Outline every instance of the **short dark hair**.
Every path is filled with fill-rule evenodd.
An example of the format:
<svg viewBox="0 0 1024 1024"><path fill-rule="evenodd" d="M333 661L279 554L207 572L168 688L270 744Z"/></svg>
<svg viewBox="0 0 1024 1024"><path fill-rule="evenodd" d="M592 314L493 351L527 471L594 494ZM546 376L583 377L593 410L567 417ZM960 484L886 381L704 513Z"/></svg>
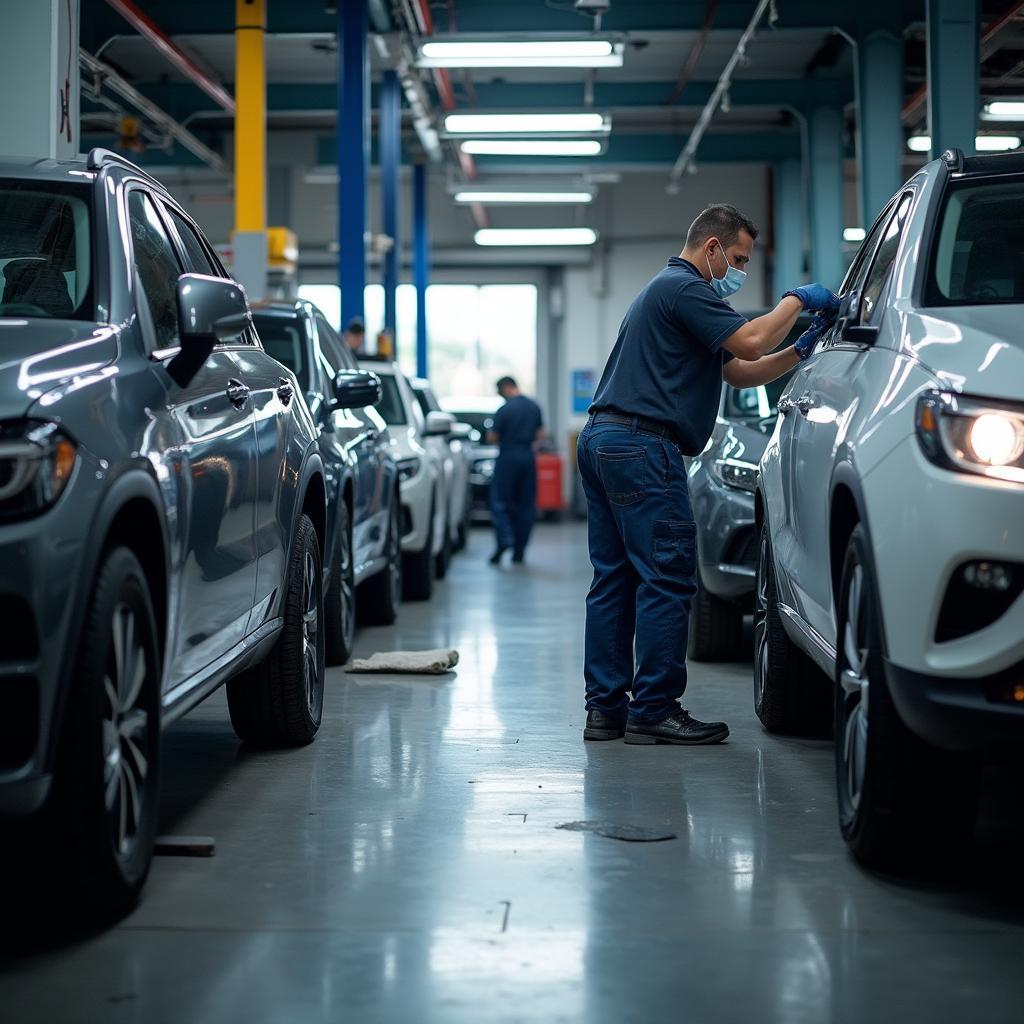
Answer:
<svg viewBox="0 0 1024 1024"><path fill-rule="evenodd" d="M685 246L688 250L703 245L710 237L717 237L723 246L733 245L739 237L741 231L746 231L755 241L758 236L758 229L750 219L734 206L727 204L715 204L705 208L692 223L688 229Z"/></svg>
<svg viewBox="0 0 1024 1024"><path fill-rule="evenodd" d="M496 383L496 388L499 392L506 387L519 388L514 378L510 376L502 376Z"/></svg>
<svg viewBox="0 0 1024 1024"><path fill-rule="evenodd" d="M362 319L355 317L350 320L345 329L346 332L358 335L365 335L365 327Z"/></svg>

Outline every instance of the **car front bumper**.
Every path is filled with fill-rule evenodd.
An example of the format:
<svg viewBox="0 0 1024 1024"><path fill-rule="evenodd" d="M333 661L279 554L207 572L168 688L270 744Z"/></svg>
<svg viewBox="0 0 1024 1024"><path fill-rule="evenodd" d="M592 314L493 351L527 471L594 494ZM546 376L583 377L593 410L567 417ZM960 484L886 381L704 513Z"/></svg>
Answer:
<svg viewBox="0 0 1024 1024"><path fill-rule="evenodd" d="M89 520L82 510L97 508L101 488L94 468L80 461L65 493L53 509L30 519L0 526L0 605L7 620L0 625L0 760L0 815L26 815L39 809L48 795L54 757L55 725L60 707L60 687L75 643L73 634L81 609L76 607L76 586L83 576Z"/></svg>
<svg viewBox="0 0 1024 1024"><path fill-rule="evenodd" d="M697 528L701 580L706 589L716 596L727 600L740 601L752 595L755 585L757 550L754 494L722 484L702 465L689 479L691 503Z"/></svg>
<svg viewBox="0 0 1024 1024"><path fill-rule="evenodd" d="M431 511L434 498L434 482L425 457L415 476L401 482L401 498L403 530L401 548L404 553L419 553L432 542L433 526L431 519Z"/></svg>

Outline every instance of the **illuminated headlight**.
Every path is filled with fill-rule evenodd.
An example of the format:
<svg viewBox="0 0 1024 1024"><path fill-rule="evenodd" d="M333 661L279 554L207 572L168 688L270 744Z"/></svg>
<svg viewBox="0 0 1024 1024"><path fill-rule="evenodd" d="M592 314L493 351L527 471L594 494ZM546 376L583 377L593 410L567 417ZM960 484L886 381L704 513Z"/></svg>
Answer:
<svg viewBox="0 0 1024 1024"><path fill-rule="evenodd" d="M493 476L495 467L495 461L492 457L475 461L472 466L471 474L475 482L486 482L491 480Z"/></svg>
<svg viewBox="0 0 1024 1024"><path fill-rule="evenodd" d="M1024 408L998 402L992 402L939 392L931 392L918 399L916 422L917 435L923 451L931 461L944 467L1024 484Z"/></svg>
<svg viewBox="0 0 1024 1024"><path fill-rule="evenodd" d="M410 456L399 461L398 468L399 479L403 481L410 480L418 474L421 464L421 458L414 456Z"/></svg>
<svg viewBox="0 0 1024 1024"><path fill-rule="evenodd" d="M758 465L742 460L741 459L715 459L710 462L709 467L714 476L727 486L750 492L755 492L758 472Z"/></svg>
<svg viewBox="0 0 1024 1024"><path fill-rule="evenodd" d="M77 447L60 429L57 424L37 421L24 421L0 425L0 520L11 520L30 516L43 511L55 503L66 486L75 465Z"/></svg>

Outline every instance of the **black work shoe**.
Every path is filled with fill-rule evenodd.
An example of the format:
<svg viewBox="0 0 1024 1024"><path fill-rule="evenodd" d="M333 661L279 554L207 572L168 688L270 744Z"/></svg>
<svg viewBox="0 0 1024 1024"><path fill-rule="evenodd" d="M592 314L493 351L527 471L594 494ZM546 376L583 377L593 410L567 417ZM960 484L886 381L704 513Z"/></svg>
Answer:
<svg viewBox="0 0 1024 1024"><path fill-rule="evenodd" d="M615 716L596 710L589 710L587 716L587 720L583 735L585 740L613 740L622 737L626 730L626 720L625 715Z"/></svg>
<svg viewBox="0 0 1024 1024"><path fill-rule="evenodd" d="M500 564L502 558L507 548L503 547L498 547L489 559L489 563L492 565L496 565Z"/></svg>
<svg viewBox="0 0 1024 1024"><path fill-rule="evenodd" d="M683 708L664 719L654 724L628 723L625 732L625 743L649 745L661 743L684 745L713 744L725 740L729 735L729 728L724 722L706 723L696 720Z"/></svg>
<svg viewBox="0 0 1024 1024"><path fill-rule="evenodd" d="M524 552L514 552L512 558L512 564L522 564L524 561Z"/></svg>

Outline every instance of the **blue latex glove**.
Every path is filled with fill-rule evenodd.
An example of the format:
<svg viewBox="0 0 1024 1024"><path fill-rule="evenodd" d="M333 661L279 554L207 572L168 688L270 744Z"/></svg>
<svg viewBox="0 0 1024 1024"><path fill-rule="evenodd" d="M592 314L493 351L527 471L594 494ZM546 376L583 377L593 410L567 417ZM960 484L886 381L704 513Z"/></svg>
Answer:
<svg viewBox="0 0 1024 1024"><path fill-rule="evenodd" d="M821 284L813 283L796 288L786 292L783 297L794 296L800 299L805 310L836 312L839 307L839 300L838 296Z"/></svg>
<svg viewBox="0 0 1024 1024"><path fill-rule="evenodd" d="M807 359L822 335L835 323L837 313L833 312L826 313L822 312L816 315L807 329L797 340L794 344L794 349L801 360Z"/></svg>

